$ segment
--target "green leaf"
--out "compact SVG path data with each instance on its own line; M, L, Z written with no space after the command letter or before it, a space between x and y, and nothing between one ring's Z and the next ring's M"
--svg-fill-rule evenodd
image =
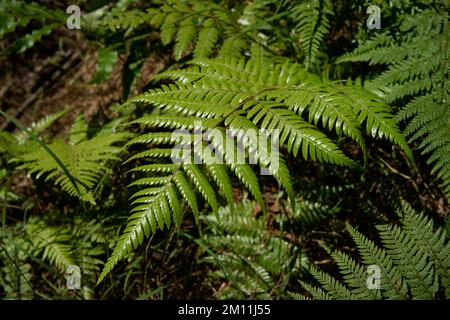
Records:
M97 68L95 76L94 75L93 83L99 83L108 80L113 70L114 65L118 62L118 52L111 48L107 47L105 48L100 48L98 52Z
M24 36L15 41L4 51L8 54L17 54L22 53L27 50L34 46L34 44L38 41L43 37L50 34L59 24L49 24L40 29L33 30L31 33Z

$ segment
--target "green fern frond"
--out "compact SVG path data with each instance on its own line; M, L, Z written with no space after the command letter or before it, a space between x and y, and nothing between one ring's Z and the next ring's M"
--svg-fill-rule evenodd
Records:
M296 24L295 30L298 32L300 39L305 61L306 68L309 69L311 65L317 63L318 59L319 51L323 42L324 37L330 29L330 18L333 14L333 7L331 1L327 0L310 0L308 1L303 1L299 4L294 6L291 10L293 19Z
M207 255L201 260L209 263L215 269L211 273L212 278L219 278L226 281L226 285L221 288L217 294L218 299L243 298L247 297L264 298L269 299L277 286L286 287L290 276L299 267L298 250L290 243L280 237L272 235L266 226L267 222L263 217L255 218L253 214L254 206L249 200L235 205L233 210L228 207L221 207L218 214L209 214L201 217L206 222L209 231L201 240L206 249Z
M363 264L358 262L347 255L338 251L334 251L331 255L338 265L343 280L343 284L322 272L313 269L311 273L322 286L322 288L316 288L302 282L303 288L315 298L320 299L326 299L330 297L334 299L410 299L439 299L448 286L448 270L450 266L450 245L444 231L440 229L433 230L433 221L422 214L418 214L407 204L403 202L403 208L398 213L402 223L402 227L392 224L378 225L379 235L384 246L382 249L348 224L347 228L356 244ZM375 267L380 270L379 287L369 287L368 267ZM344 289L344 283L350 290Z
M313 299L320 300L332 300L332 299L328 294L328 293L320 288L316 287L313 286L308 283L302 281L298 281L306 291L307 290L310 295L311 295ZM294 296L294 298L300 298L300 300L308 300L308 297L301 295L297 296Z
M450 263L450 243L446 242L445 232L440 228L434 231L433 225L433 221L423 213L416 213L416 211L412 209L410 205L403 201L403 210L397 212L403 225L403 230L409 238L413 239L416 242L423 253L430 257L434 264L433 267L435 272L440 278L443 287L447 287L450 283L449 269Z
M0 38L7 34L13 33L19 28L29 26L33 28L29 33L17 39L6 48L2 53L11 54L18 54L24 52L32 47L43 37L49 35L52 31L65 23L67 18L66 14L62 10L56 9L51 10L44 7L35 2L27 3L25 1L9 0L2 0L0 3L0 16L2 22L0 26ZM30 23L32 20L39 23L40 26L38 28Z
M218 29L214 25L214 21L211 19L209 19L204 22L204 28L199 32L198 37L198 41L196 46L194 50L194 57L197 58L207 57L210 56L219 38L220 33Z
M103 278L125 254L136 248L150 232L170 226L171 216L167 204L167 188L174 188L192 209L198 220L198 205L195 192L199 192L215 213L219 205L218 190L224 195L229 204L232 200L232 190L229 172L233 173L249 191L265 212L266 208L253 165L268 169L287 193L293 205L293 189L288 168L281 152L270 143L261 147L249 138L252 130L258 134L267 133L262 139L271 142L270 134L274 134L281 147L294 157L301 154L302 159L352 167L356 167L355 162L343 153L337 144L318 126L320 117L327 128L354 140L365 149L360 126L365 125L369 133L377 138L386 138L404 148L406 153L410 154L405 142L389 112L389 108L368 92L354 86L324 83L298 65L286 62L276 63L263 59L245 61L228 58L198 59L191 62L191 66L185 69L165 72L158 79L170 78L173 82L133 98L130 102L150 104L157 107L162 114L145 115L131 123L144 126L146 130L152 130L130 140L126 147L144 145L149 149L134 155L132 159L144 163L133 168L130 172L145 175L131 183L130 187L145 187L132 197L135 205L124 234L120 239L99 280ZM308 117L303 116L303 109L310 113ZM172 132L160 130L176 130Z
M366 268L362 265L347 255L338 251L336 251L331 254L331 256L336 262L340 270L342 276L344 280L348 287L352 288L351 293L353 298L359 300L376 300L381 298L381 294L380 290L369 289L367 285L367 275Z
M108 28L115 33L118 30L125 30L127 35L135 29L148 22L148 14L140 10L128 10L125 12L117 10L113 10L100 19L100 24Z
M354 300L354 297L349 289L344 285L334 278L326 273L321 271L314 267L311 267L310 271L316 280L320 283L327 293L327 295L332 299Z
M377 227L382 241L388 253L396 264L399 270L405 279L409 284L412 295L418 299L431 299L437 291L437 283L433 277L432 263L427 256L427 254L410 239L399 227L391 225L382 225Z
M369 265L376 265L380 268L383 275L382 280L381 287L384 292L392 298L406 298L407 290L405 283L400 272L394 264L391 258L384 249L380 248L373 242L349 225L347 225L347 229L355 242L364 264Z
M336 216L341 211L339 207L332 207L328 205L321 203L317 202L313 202L296 199L295 207L292 213L294 221L298 225L304 230L308 230L312 226L317 223L326 219Z
M437 6L418 10L413 14L408 14L400 17L400 24L401 34L394 34L387 32L379 34L362 44L352 53L344 55L339 61L366 61L372 64L384 64L388 69L367 83L369 89L377 90L387 103L394 103L401 106L397 117L407 123L405 134L411 138L409 142L420 141L419 147L428 158L428 164L432 166L432 171L442 182L442 188L446 196L450 200L450 133L450 113L448 77L450 69L449 60L450 26L448 12L448 4L441 3Z
M31 149L17 156L14 161L22 163L18 168L27 170L29 174L36 174L37 178L46 175L46 180L54 179L56 184L60 186L71 195L79 197L82 200L94 203L95 201L92 191L98 181L108 170L105 164L108 161L118 161L117 155L122 149L113 145L127 139L130 135L124 132L107 135L99 135L90 139L86 139L86 127L80 123L83 121L79 119L75 123L71 131L71 136L68 144L61 139L57 139L47 146L67 169L62 171L60 164L44 147L38 145ZM66 175L66 170L70 175Z
M37 252L42 252L42 256L44 260L48 260L51 264L56 266L59 270L64 272L70 265L76 265L73 255L73 247L67 243L71 238L70 234L68 234L66 230L48 226L43 223L33 223L31 220L27 225L27 231L31 237L30 237L33 241L34 250Z
M173 44L174 57L178 60L192 53L195 58L204 58L216 56L241 57L244 52L250 52L256 57L255 50L263 55L272 55L286 45L277 40L280 35L273 32L282 28L286 29L282 36L295 43L294 48L299 42L307 69L312 64L317 64L324 37L330 28L330 18L333 14L332 2L328 0L316 0L304 1L300 4L289 1L281 3L273 0L263 1L250 1L234 7L231 11L230 3L224 2L217 3L205 0L197 0L188 2L173 0L156 0L149 4L148 8L139 10L135 9L121 10L114 8L100 17L100 25L109 28L112 32L123 33L127 36L138 30L144 29L151 30L159 30L159 37L163 45ZM285 12L272 12L284 6ZM296 30L290 34L287 30ZM280 21L284 21L281 28Z

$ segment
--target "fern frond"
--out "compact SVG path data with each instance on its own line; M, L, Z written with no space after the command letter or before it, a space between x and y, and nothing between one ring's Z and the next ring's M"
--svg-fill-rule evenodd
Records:
M332 298L328 295L329 294L320 288L316 287L315 287L303 281L299 281L303 288L308 291L308 293L314 298L312 299L321 300L332 300ZM300 298L305 299L307 299L307 297L301 296L300 297Z
M325 219L330 218L337 215L340 211L340 207L333 207L317 202L303 201L299 201L296 199L295 207L292 213L295 223L299 225L304 230L308 230L312 226Z
M298 267L298 251L292 244L281 238L273 235L266 229L267 221L262 217L256 219L253 215L253 204L249 200L235 205L233 209L229 207L221 207L218 214L209 214L201 217L206 221L209 232L201 239L206 249L206 256L202 260L209 263L214 269L210 276L226 280L226 285L221 288L217 294L218 299L253 297L260 298L270 298L277 286L285 287L289 277ZM282 283L278 282L283 279ZM279 278L284 274L283 278Z
M27 232L32 235L31 239L33 240L34 250L38 252L42 251L43 260L48 260L51 264L55 265L58 269L64 272L68 266L76 264L73 255L73 247L68 244L71 237L65 230L48 226L42 223L27 223Z
M380 290L369 289L367 285L367 275L366 268L347 255L338 251L336 251L331 254L331 256L336 262L339 268L344 281L351 288L352 288L351 292L354 298L358 300L373 300L381 298L381 294Z
M448 287L450 280L449 272L450 260L450 243L446 242L445 232L440 228L434 231L433 225L433 221L423 213L417 213L410 205L403 201L401 210L398 211L398 215L400 216L404 231L408 236L410 238L414 240L423 253L430 257L435 272L441 279L442 284L444 287Z
M377 227L382 241L388 253L396 264L399 270L409 285L412 295L418 299L431 299L437 291L437 284L433 276L432 263L428 258L427 254L419 247L397 226L382 225Z
M354 167L356 163L343 153L337 144L318 127L319 117L329 129L355 140L365 148L360 127L364 122L367 129L375 138L386 138L409 151L387 107L371 94L351 85L325 84L298 65L287 62L276 63L263 59L244 61L228 57L215 59L195 59L187 69L164 72L157 79L170 78L173 82L133 98L131 102L155 105L163 114L146 115L131 123L142 125L152 132L146 132L130 140L126 146L147 145L149 149L139 152L130 159L145 163L134 168L130 172L144 174L144 178L137 178L129 186L146 188L132 196L135 207L125 232L119 241L102 274L100 281L123 256L139 245L148 232L155 232L157 225L162 229L170 226L166 189L173 184L198 218L198 205L194 189L199 192L215 213L219 205L218 190L224 195L228 203L232 203L232 188L228 171L232 172L249 191L265 212L266 210L258 180L252 165L268 169L287 193L293 203L293 189L287 165L277 145L268 144L260 146L262 140L270 142L274 135L280 146L293 156L301 155L303 159ZM258 134L259 141L251 140L251 132ZM306 120L302 114L303 109L311 113ZM167 163L171 146L170 158L176 165ZM175 132L162 131L170 129Z
M194 50L194 58L204 58L210 56L213 50L213 49L219 38L219 31L214 25L214 20L209 19L204 22L204 28L199 32L197 44Z
M331 254L338 266L343 279L344 285L325 273L313 269L311 273L321 284L324 290L302 283L304 288L315 298L324 299L330 297L334 299L379 299L383 298L394 299L440 299L440 295L448 288L448 269L450 265L450 245L447 239L445 232L440 229L434 231L432 220L421 214L417 214L408 204L403 203L402 210L397 213L401 217L402 227L391 224L383 224L377 226L381 240L384 246L382 249L348 224L347 229L356 243L363 265L342 252L336 251ZM369 278L367 274L369 265L378 268L380 272L378 279L380 287L369 287ZM350 288L350 290L345 289L344 284Z
M326 291L328 296L332 299L354 300L354 297L350 290L337 280L326 273L321 271L314 267L311 267L310 272L314 277L322 286Z
M367 265L373 264L380 267L382 274L382 288L390 298L406 298L407 290L404 280L403 280L400 272L394 264L391 258L384 249L378 247L370 240L349 225L346 226L349 232L356 244L363 261Z
M432 166L432 171L442 182L442 188L446 196L450 200L450 155L449 151L450 139L450 105L448 99L450 91L447 80L450 69L448 53L450 40L450 28L448 12L448 5L441 4L440 6L423 8L412 14L407 14L399 18L402 35L397 35L390 32L379 34L361 45L352 53L344 55L339 61L366 61L372 64L386 64L388 69L367 83L368 88L379 92L386 102L398 104L400 108L397 118L406 122L406 135L411 137L410 142L421 141L419 147L428 157L428 164Z
M39 4L34 2L28 3L24 1L10 0L2 0L0 3L0 9L2 21L2 25L0 27L0 38L9 33L15 32L17 28L29 26L32 28L30 32L14 41L10 46L5 49L2 53L11 54L16 54L24 52L34 46L37 41L53 32L53 30L57 28L66 21L67 17L64 11L57 9L50 9L43 7ZM30 23L32 20L38 23L38 28Z
M67 170L62 170L61 166L51 154L46 149L41 146L37 146L17 156L15 161L22 163L18 168L27 170L29 174L36 174L37 178L46 175L46 180L55 179L55 183L60 186L71 195L79 197L82 200L93 203L95 202L92 190L102 175L107 172L106 161L118 161L117 155L122 149L113 145L127 139L130 135L124 132L103 136L99 135L90 139L86 139L85 132L83 132L86 128L79 123L84 120L77 120L74 125L69 143L64 142L62 139L57 139L47 146L60 161ZM71 176L66 175L67 171Z
M324 37L330 28L330 18L333 14L332 5L331 1L327 0L311 0L307 1L303 1L291 9L293 21L297 23L296 30L300 36L301 46L302 47L305 59L305 63L307 70L313 64L317 63L319 51Z

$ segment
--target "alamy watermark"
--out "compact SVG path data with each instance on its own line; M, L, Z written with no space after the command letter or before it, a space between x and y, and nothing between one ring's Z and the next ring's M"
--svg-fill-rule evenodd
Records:
M66 8L66 13L70 14L66 21L66 27L70 30L81 30L81 8L77 5L71 5ZM371 30L376 29L381 29L381 10L379 6L375 5L371 5L367 8L366 12L369 16L366 22L367 27ZM245 26L249 25L249 21L246 19L241 19L237 22Z
M66 270L65 275L66 281L66 285L69 290L76 290L80 289L81 285L81 271L79 266L75 265L69 265Z
M375 5L372 5L367 8L366 13L370 15L367 19L366 24L369 30L377 29L381 29L381 10L379 6Z
M71 14L67 19L66 22L66 26L69 30L73 30L75 29L80 30L81 28L81 10L79 6L75 5L71 5L66 9L66 13Z
M277 173L279 168L279 151L280 131L276 129L270 130L249 128L245 130L241 129L222 129L216 128L203 130L202 121L196 121L192 132L186 129L178 129L171 133L171 141L176 143L171 153L171 158L174 163L185 164L227 164L231 165L248 164L260 164L261 168L261 175L273 175Z
M374 290L381 289L381 268L377 265L369 265L367 268L368 278L367 276L366 282L367 288L370 290Z

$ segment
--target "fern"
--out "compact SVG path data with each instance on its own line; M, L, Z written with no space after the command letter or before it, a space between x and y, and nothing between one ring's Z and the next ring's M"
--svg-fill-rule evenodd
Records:
M23 1L9 0L2 0L0 3L0 39L6 35L15 32L18 28L28 26L32 20L38 21L41 27L33 30L29 33L19 38L2 51L7 54L16 54L21 53L33 47L35 43L43 37L48 35L55 29L65 23L67 17L63 11L57 9L53 10L42 8L42 6L34 2L28 3Z
M15 229L10 229L2 228L0 231L0 285L2 298L7 299L31 299L33 295L33 288L30 282L33 276L32 268L27 258L31 248L30 242L23 237L21 237L21 230Z
M148 18L147 14L140 10L127 10L125 14L116 9L109 12L101 19L101 24L108 28L115 33L118 30L126 30L125 34L129 34L135 29L136 29L147 22Z
M277 64L264 60L248 61L223 59L205 60L194 60L191 67L183 70L165 72L157 77L171 79L175 82L133 98L131 102L149 103L164 111L162 115L147 115L133 122L152 129L165 128L186 130L181 133L173 134L167 131L145 133L130 140L126 146L151 145L150 149L140 152L127 161L138 160L145 163L136 167L131 171L143 173L144 177L135 180L130 186L144 188L132 195L134 207L124 232L120 239L101 276L100 281L126 253L137 247L152 232L170 227L173 220L177 226L181 221L180 197L188 202L197 220L199 211L196 192L202 195L213 211L217 213L218 203L215 190L219 190L231 202L231 188L228 167L233 172L259 203L261 207L265 208L257 178L245 151L263 167L267 167L291 199L293 194L289 173L283 155L274 149L275 158L270 158L265 150L255 150L254 142L245 140L246 132L252 129L271 131L280 130L280 145L295 157L356 168L355 162L344 154L337 145L315 124L321 123L326 128L353 139L365 149L360 126L365 125L368 132L375 137L385 137L398 144L410 155L406 144L386 106L369 93L350 85L323 83L305 71L299 66L291 63ZM194 152L187 158L170 147L183 143L191 146ZM225 142L227 130L238 139L231 144ZM203 145L202 135L206 135L215 153ZM235 159L248 159L241 164ZM201 160L200 164L194 163L194 158ZM223 162L210 161L217 158ZM169 157L176 161L171 163Z
M0 153L8 154L11 158L18 157L34 149L38 148L39 144L33 137L37 137L45 134L45 130L54 124L55 120L56 121L67 113L67 110L54 113L48 115L36 122L31 123L31 125L27 128L23 127L21 131L15 134L12 134L5 131L0 132Z
M410 142L418 142L423 154L428 156L428 163L433 166L431 171L441 180L444 193L450 200L450 113L448 76L450 71L449 56L450 29L448 11L448 4L441 3L432 8L424 9L414 14L409 14L401 17L400 24L401 35L397 35L391 32L387 32L379 34L364 43L353 52L342 57L339 61L367 61L371 64L382 64L387 66L387 70L377 76L368 83L368 87L379 92L388 103L395 103L401 107L397 117L406 122L406 135L410 137Z
M176 60L180 59L188 53L193 51L195 57L206 57L212 54L218 44L220 35L223 39L222 53L226 51L231 54L237 54L242 47L248 43L240 37L236 37L236 30L237 18L226 12L227 8L222 5L208 1L194 1L190 2L170 0L171 1L155 1L149 9L143 10L129 10L122 12L117 12L113 11L102 18L101 23L113 31L120 30L125 30L125 34L129 34L135 29L144 25L150 25L151 27L160 29L160 37L163 45L167 45L172 42L175 42L174 53Z
M331 254L339 267L343 280L341 282L322 272L313 268L311 273L319 282L322 286L323 291L310 286L303 286L314 298L351 299L421 299L439 299L442 295L441 289L446 290L448 285L450 262L450 244L447 240L445 232L440 229L433 231L433 221L422 214L417 213L404 202L403 209L398 211L398 215L401 219L402 227L391 224L378 225L379 234L384 247L380 248L352 227L348 225L347 229L355 242L362 259L363 265L346 254L336 251ZM381 270L381 287L377 289L369 288L367 284L367 265L376 265ZM327 294L317 294L322 292Z
M163 45L174 43L174 56L178 60L191 53L196 58L204 58L216 56L224 56L241 57L244 52L252 52L256 49L260 54L273 56L291 49L297 54L298 49L307 67L318 62L318 58L324 37L330 27L329 19L333 12L331 2L327 0L298 1L280 1L268 0L248 1L236 6L226 2L213 2L204 0L188 1L153 1L151 7L144 10L130 10L124 11L113 9L101 18L101 24L114 32L123 31L126 36L131 35L135 29L151 26L153 31L156 28L160 30L160 38ZM300 48L296 47L299 42Z
M255 205L250 201L246 200L231 207L221 207L218 216L212 213L201 217L206 223L207 229L203 231L205 235L196 241L204 250L206 255L200 262L208 262L214 269L209 275L214 279L220 279L227 284L220 287L216 295L220 299L242 299L247 298L270 299L276 297L282 297L282 293L295 273L304 271L310 267L305 258L300 252L301 234L298 238L292 233L288 233L284 230L290 230L289 223L301 226L303 233L312 230L317 223L337 214L338 210L321 204L303 201L296 196L295 200L296 204L292 216L283 214L276 214L272 216L280 230L269 223L270 219L264 215L255 217Z
M272 234L267 228L264 217L253 218L254 205L249 200L235 205L232 210L227 207L220 207L218 215L210 214L202 217L208 228L208 233L202 238L197 241L204 247L207 254L200 262L205 262L212 265L214 269L210 274L213 279L218 278L226 281L226 285L221 287L215 296L220 299L242 299L247 298L270 299L278 291L283 291L293 273L301 267L300 255L297 248L285 240Z
M67 229L47 226L44 222L30 221L26 226L26 230L32 240L33 248L36 255L42 252L42 258L49 261L51 264L56 266L59 270L64 271L71 265L75 265L75 260L73 256L73 247L67 243L70 241L71 237Z
M46 174L46 180L55 179L55 183L59 185L70 194L78 197L82 200L95 203L93 190L99 180L108 170L105 164L108 161L115 161L120 159L116 156L122 149L113 145L129 138L129 134L124 132L107 134L101 133L91 138L87 138L87 128L83 117L79 117L72 127L69 141L68 143L60 138L54 140L48 147L53 154L50 153L48 149L37 143L24 143L18 146L15 145L14 138L10 137L6 149L14 155L12 161L22 163L18 168L27 170L29 174L35 174L38 178ZM38 126L42 130L46 126L42 124ZM54 120L57 118L53 117L48 120ZM108 131L107 127L104 131Z
M330 18L333 14L332 2L328 0L310 0L308 1L304 1L294 6L291 10L293 20L297 23L295 31L299 34L304 56L305 65L308 70L311 65L317 63L319 54L324 37L328 32L330 28Z
M440 228L433 230L433 224L425 214L421 213L417 214L407 203L403 203L404 210L401 213L401 219L404 226L403 230L408 237L414 242L418 244L420 249L428 254L435 263L433 267L436 274L440 279L441 283L444 288L449 288L450 282L450 277L448 271L450 260L448 249L448 244L446 247L446 240L445 231Z
M303 230L307 230L319 222L335 216L339 214L341 210L338 206L331 207L331 206L321 203L317 202L303 201L296 199L295 209L292 213L293 219L297 227L298 226Z
M76 217L72 220L71 224L61 223L57 225L52 224L47 217L29 217L26 222L13 225L2 228L0 232L1 245L0 250L0 256L3 260L0 264L0 287L7 293L6 298L14 298L18 299L33 298L37 293L33 288L39 284L43 277L33 273L30 263L38 263L42 269L49 273L58 275L53 280L58 282L65 281L63 275L69 266L74 265L79 266L81 273L81 297L85 299L93 299L94 287L101 266L104 262L100 258L106 255L112 243L109 239L115 234L115 226L107 226L94 220L88 220ZM56 282L54 289L61 292L55 292L66 298L68 293L64 286L58 286Z

